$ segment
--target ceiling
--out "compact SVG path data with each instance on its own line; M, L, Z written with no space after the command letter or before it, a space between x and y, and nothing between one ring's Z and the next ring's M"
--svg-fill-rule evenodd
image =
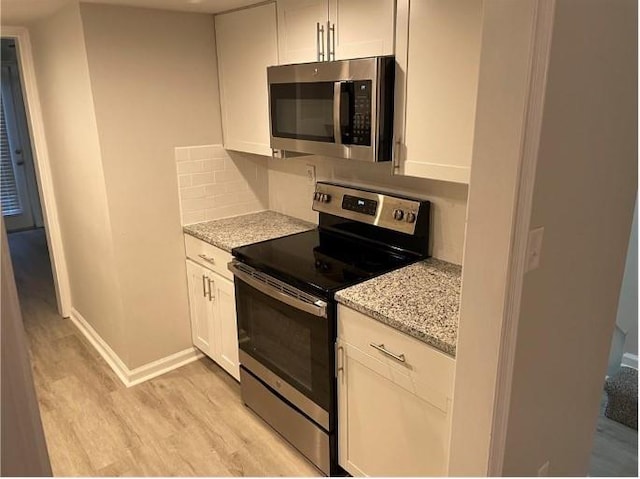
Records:
M216 13L257 3L261 0L81 0L82 3L96 3L161 9L205 13ZM66 4L79 1L77 0L0 0L0 17L2 25L19 26L26 25L36 20L47 17Z

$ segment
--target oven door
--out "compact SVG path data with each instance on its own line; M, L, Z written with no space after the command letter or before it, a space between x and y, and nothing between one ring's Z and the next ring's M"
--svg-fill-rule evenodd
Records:
M327 315L327 302L299 290L237 261L233 261L228 267L235 274L236 302L240 359L241 364L327 431L329 430L329 412L331 396L330 349L330 330Z

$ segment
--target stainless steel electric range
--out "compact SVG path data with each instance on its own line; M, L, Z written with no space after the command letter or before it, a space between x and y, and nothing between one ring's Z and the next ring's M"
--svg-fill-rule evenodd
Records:
M241 370L241 393L244 403L266 421L327 475L339 475L343 473L337 462L337 406L335 369L336 305L333 295L336 291L428 257L430 202L341 185L318 182L313 199L313 209L319 212L319 225L317 229L233 249L234 260L228 266L235 276L236 301Z

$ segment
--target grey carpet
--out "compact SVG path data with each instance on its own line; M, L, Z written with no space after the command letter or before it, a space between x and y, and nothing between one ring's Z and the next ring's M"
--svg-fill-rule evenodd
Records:
M634 429L638 430L638 370L627 367L621 367L619 371L611 377L605 382L605 389L608 398L604 416Z

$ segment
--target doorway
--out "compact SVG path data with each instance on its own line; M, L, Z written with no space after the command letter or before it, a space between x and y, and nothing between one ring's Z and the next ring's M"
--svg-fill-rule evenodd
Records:
M44 224L39 196L27 118L20 78L20 68L15 40L3 38L1 44L0 133L0 179L1 183L0 198L7 232L43 228Z
M3 218L7 232L38 232L46 241L55 294L55 304L58 315L69 318L71 311L71 301L69 280L60 227L42 113L36 81L36 75L29 34L25 27L3 26L1 42L2 50L2 98L0 110L2 114L2 147L1 190Z

